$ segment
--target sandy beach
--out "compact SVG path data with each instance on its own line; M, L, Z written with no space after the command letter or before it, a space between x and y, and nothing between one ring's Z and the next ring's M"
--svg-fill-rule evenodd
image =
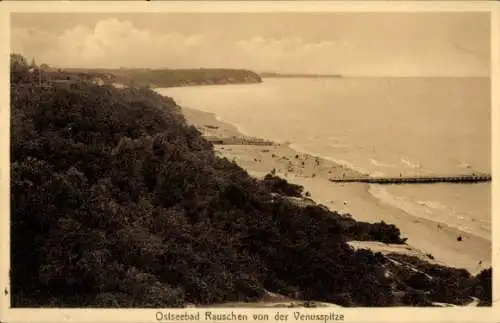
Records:
M418 256L428 261L458 268L464 268L473 274L491 266L491 241L459 230L437 220L433 221L411 215L402 210L387 204L369 194L370 185L359 183L332 183L328 179L362 175L353 170L328 160L295 151L286 143L275 143L242 135L234 126L220 121L213 114L193 109L181 108L187 121L199 129L205 137L214 143L215 149L218 154L236 162L253 176L261 177L274 170L277 174L292 183L302 185L307 195L316 202L340 213L347 213L357 220L368 222L384 222L396 225L401 231L401 236L408 238L406 246L393 246L368 242L351 242L352 247L367 248L384 253L399 252Z

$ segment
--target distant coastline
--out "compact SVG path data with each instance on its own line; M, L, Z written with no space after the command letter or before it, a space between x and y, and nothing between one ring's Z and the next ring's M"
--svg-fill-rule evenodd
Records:
M239 69L202 68L196 69L155 69L133 68L105 69L66 68L64 71L82 73L89 73L100 76L106 84L108 82L134 86L146 86L152 88L160 88L205 85L239 84L254 83L261 83L262 79L258 74L249 70Z
M269 78L339 78L343 77L342 75L338 74L314 74L292 73L279 73L269 72L260 73L261 78L262 77Z

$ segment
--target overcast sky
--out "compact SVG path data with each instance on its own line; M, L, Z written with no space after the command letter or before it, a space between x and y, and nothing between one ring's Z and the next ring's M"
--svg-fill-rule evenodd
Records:
M94 14L66 13L62 14L46 13L16 13L11 16L11 39L12 51L57 67L117 67L184 68L211 67L246 68L261 72L265 71L317 73L335 73L347 75L388 76L489 76L490 52L489 14L485 13L230 13L154 13Z

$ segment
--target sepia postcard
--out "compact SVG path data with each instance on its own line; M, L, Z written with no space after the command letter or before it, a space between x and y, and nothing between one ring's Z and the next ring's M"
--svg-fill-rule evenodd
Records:
M259 1L96 2L84 1L0 2L1 40L1 209L0 322L499 322L499 283L493 268L498 263L499 187L493 178L500 174L498 157L500 8L496 2L466 1L427 2Z

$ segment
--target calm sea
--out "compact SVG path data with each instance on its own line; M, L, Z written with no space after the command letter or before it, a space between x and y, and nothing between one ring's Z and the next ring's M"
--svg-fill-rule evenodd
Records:
M454 174L477 172L490 172L491 167L490 82L489 78L342 78L320 79L304 78L274 79L270 78L259 84L190 87L158 89L159 93L173 97L179 105L214 113L221 119L237 126L242 133L282 142L289 142L295 149L332 160L368 174L377 175ZM370 193L385 202L400 208L416 216L433 219L491 240L491 203L490 184L478 184L444 184L381 186L371 184Z

